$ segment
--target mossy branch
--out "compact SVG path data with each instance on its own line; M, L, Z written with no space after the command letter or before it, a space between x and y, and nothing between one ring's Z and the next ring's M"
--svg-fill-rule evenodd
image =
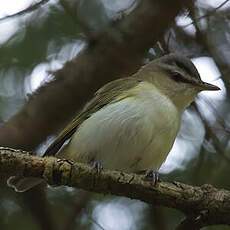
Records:
M149 182L144 180L143 176L115 171L103 170L99 174L91 167L87 165L79 163L72 163L66 160L59 159L54 157L48 157L44 158L30 155L30 153L19 150L0 147L0 175L8 175L6 176L18 175L43 178L48 184L57 186L64 185L84 189L90 191L107 194L111 194L140 200L150 204L174 208L183 212L200 227L216 224L226 224L230 225L230 191L222 189L218 189L210 185L197 186L193 186L177 182L159 182L155 187Z

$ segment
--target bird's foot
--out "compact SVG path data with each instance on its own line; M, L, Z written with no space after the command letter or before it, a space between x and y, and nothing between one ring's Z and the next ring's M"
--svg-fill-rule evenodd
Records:
M97 174L98 174L102 171L103 167L101 162L99 161L93 161L89 164L91 164L93 169L96 170Z
M69 159L61 158L62 159L58 159L57 162L60 163L58 162L63 162L64 163L65 162L71 164L69 165L73 165L76 163L74 161Z
M160 183L159 173L158 171L152 170L147 170L145 174L145 176L144 180L149 181L151 182L153 186L156 186L159 181Z

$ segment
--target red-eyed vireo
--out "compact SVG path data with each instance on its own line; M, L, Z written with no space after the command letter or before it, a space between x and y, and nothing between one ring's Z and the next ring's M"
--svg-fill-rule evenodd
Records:
M199 92L205 90L220 90L217 86L202 81L197 70L191 61L186 57L176 54L169 54L155 60L144 66L136 73L129 77L116 80L109 83L98 90L94 97L64 130L60 134L47 150L45 156L53 155L74 161L86 163L97 161L101 162L103 168L128 172L134 172L151 169L158 170L166 158L174 142L180 126L181 116L186 107L191 103ZM42 181L34 178L27 178L11 177L8 181L8 185L15 188L16 191L25 191ZM63 145L68 139L69 141L63 148Z

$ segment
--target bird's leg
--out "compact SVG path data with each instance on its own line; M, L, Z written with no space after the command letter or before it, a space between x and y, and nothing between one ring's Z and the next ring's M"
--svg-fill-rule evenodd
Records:
M153 186L157 186L156 185L159 181L160 183L159 172L155 170L147 170L145 176L145 180L146 180L151 182Z
M93 168L95 169L98 174L102 171L103 167L101 162L99 161L94 161L92 164Z
M153 186L156 186L157 183L160 182L159 173L158 171L152 169L150 170L142 170L135 173L140 174L144 174L145 176L144 175L144 180L149 181L151 182Z
M94 157L93 159L90 160L89 163L92 167L95 171L96 169L96 171L98 174L102 171L103 167L101 162L97 160L96 161Z

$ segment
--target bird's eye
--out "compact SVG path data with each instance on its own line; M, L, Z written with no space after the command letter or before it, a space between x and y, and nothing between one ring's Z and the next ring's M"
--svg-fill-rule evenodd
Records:
M179 82L188 83L192 83L190 81L181 74L177 72L172 72L171 75L171 77L174 81Z

